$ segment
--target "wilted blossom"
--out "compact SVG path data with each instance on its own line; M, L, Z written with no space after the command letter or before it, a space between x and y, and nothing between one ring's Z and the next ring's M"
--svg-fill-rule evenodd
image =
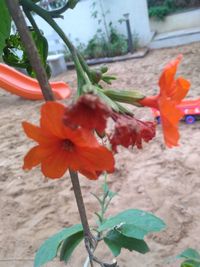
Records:
M125 114L120 114L114 113L113 116L113 120L115 121L114 130L109 136L110 143L112 144L112 148L115 152L117 150L117 146L121 145L122 146L127 148L131 146L137 146L138 150L142 148L142 141L148 142L153 138L155 137L155 123L151 122L144 122L137 119L133 116Z
M89 130L95 130L99 133L101 133L105 130L108 118L112 112L111 108L110 108L101 101L98 96L90 94L85 94L79 98L77 102L66 110L64 118L64 123L67 125L73 124L79 126L80 126Z

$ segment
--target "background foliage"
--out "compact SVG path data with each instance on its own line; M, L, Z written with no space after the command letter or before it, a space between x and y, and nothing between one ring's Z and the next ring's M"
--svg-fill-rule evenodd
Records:
M77 39L77 41L78 45L76 47L85 59L98 58L106 57L110 57L122 55L127 53L128 49L127 40L125 36L119 33L118 32L115 28L111 26L110 28L109 35L109 41L108 41L99 29L92 39L90 39L87 45L86 45L82 43ZM65 60L67 61L71 61L71 55L66 48L65 56Z
M163 20L168 14L178 11L180 11L183 9L187 9L191 8L200 7L200 0L158 0L148 0L149 14L150 17L153 17L159 20Z

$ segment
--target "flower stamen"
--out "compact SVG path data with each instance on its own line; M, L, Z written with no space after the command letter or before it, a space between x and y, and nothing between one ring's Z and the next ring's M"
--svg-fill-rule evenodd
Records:
M63 149L69 152L73 152L75 147L74 143L72 142L68 139L67 139L63 141L62 145Z

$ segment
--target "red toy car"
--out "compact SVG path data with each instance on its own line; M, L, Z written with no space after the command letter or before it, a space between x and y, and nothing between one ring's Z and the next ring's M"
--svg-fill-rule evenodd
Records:
M193 124L195 121L200 119L200 99L195 99L197 100L185 100L180 103L177 107L182 111L183 111L184 115L184 116L183 120L188 124ZM153 113L154 116L158 124L161 123L160 116L160 114L158 110L156 109L152 109Z

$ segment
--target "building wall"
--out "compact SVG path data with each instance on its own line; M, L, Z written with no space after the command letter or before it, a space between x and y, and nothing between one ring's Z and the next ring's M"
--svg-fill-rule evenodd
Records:
M112 21L119 31L120 32L126 35L126 27L125 23L120 24L118 21L119 19L123 18L123 14L128 13L130 14L130 21L133 34L138 37L139 45L144 46L148 44L150 40L151 36L148 16L147 7L147 0L141 0L137 1L133 0L102 0L104 7L105 11L109 10L110 11L107 17L107 22ZM63 30L75 44L81 42L87 44L90 39L94 36L96 32L99 27L97 20L91 17L92 8L91 7L93 0L83 0L79 2L74 10L70 10L64 13L64 19L56 19L56 20ZM36 20L40 27L43 31L45 35L48 39L50 43L50 51L54 52L61 49L62 45L61 45L58 37L50 26L40 18L36 15Z
M120 31L121 32L126 35L126 28L124 23L120 25L118 22L119 19L123 18L123 14L129 13L129 16L132 32L134 35L138 36L140 46L144 46L146 45L150 42L151 36L149 21L147 5L147 1L145 0L104 0L104 4L107 9L111 11L109 15L108 16L109 18Z
M93 37L96 32L97 26L97 22L91 18L91 5L92 1L88 0L83 1L79 2L74 10L69 10L62 15L64 15L64 19L59 18L54 20L56 21L65 33L75 44L79 42L86 43ZM43 19L36 15L35 18L39 26L43 31L49 42L49 50L52 52L62 49L62 42L58 36L55 32Z
M151 29L154 31L156 31L158 33L162 33L175 31L188 29L193 28L200 28L200 9L194 9L194 10L182 12L180 13L170 15L166 17L164 21L157 21L153 19L150 20Z

